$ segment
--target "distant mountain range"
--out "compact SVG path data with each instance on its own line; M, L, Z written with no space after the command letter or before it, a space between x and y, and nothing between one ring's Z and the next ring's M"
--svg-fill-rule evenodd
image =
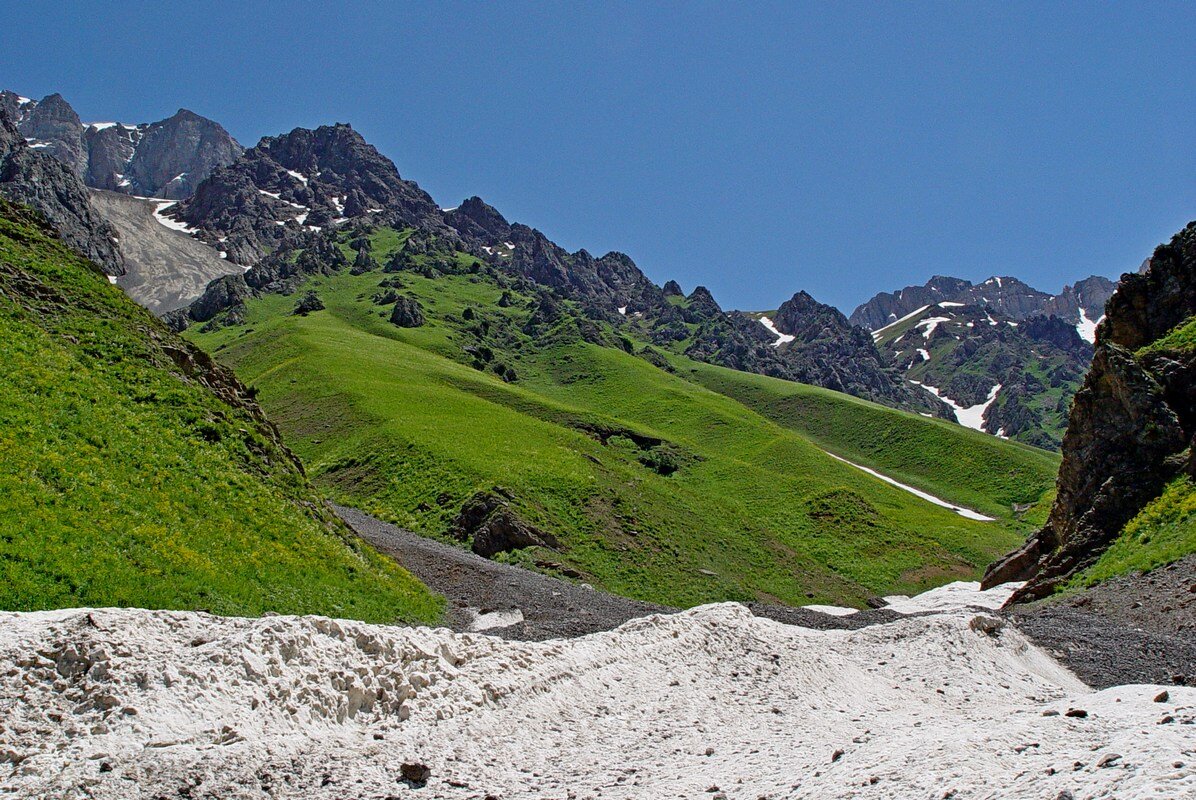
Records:
M0 112L13 120L30 149L53 155L96 192L91 206L116 229L126 273L118 282L137 300L161 315L190 305L170 315L175 325L212 321L261 292L290 291L315 264L310 253L332 253L327 242L336 230L413 229L402 257L442 265L465 253L535 285L549 298L579 302L587 318L628 327L648 338L653 348L740 370L812 384L1048 448L1057 448L1070 398L1090 356L1093 333L1115 284L1094 276L1051 296L1011 277L994 277L980 284L938 275L925 285L877 295L848 316L800 291L772 312L726 312L703 286L685 295L674 280L658 287L623 253L568 252L535 229L512 222L477 196L445 210L347 124L293 130L245 150L218 124L183 110L168 119L149 124L82 123L68 103L56 93L37 102L8 91L0 93ZM103 192L161 199L122 201Z

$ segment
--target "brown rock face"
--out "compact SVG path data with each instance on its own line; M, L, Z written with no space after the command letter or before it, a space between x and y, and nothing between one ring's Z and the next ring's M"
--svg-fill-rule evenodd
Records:
M512 510L504 492L496 487L494 492L479 492L468 501L450 527L450 533L460 540L472 539L472 551L486 558L491 558L498 553L535 546L558 548L560 543L550 534L540 530L520 519Z
M1191 223L1168 244L1158 247L1145 274L1126 274L1107 306L1107 318L1099 328L1093 363L1071 408L1058 481L1058 496L1046 526L1017 550L991 566L983 579L986 587L1013 580L1028 581L1011 601L1039 599L1097 560L1141 508L1159 495L1166 484L1183 470L1196 474L1191 450L1196 429L1196 353L1189 351L1137 353L1196 314L1196 223Z

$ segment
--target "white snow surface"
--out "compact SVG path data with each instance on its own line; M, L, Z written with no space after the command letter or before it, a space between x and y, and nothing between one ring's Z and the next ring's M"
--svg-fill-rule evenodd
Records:
M626 315L627 310L627 306L617 308L618 312L622 315ZM491 248L484 248L489 252Z
M1076 327L1078 333L1084 340L1094 344L1096 337L1096 330L1097 326L1104 318L1103 314L1095 319L1090 319L1087 315L1085 310L1081 307L1080 312L1080 320Z
M435 629L391 627L316 617L221 618L198 613L111 609L0 614L0 793L17 797L151 798L165 791L196 797L253 798L574 798L1054 798L1065 791L1084 798L1192 797L1196 790L1196 748L1190 723L1196 715L1196 688L1170 687L1167 703L1151 702L1162 686L1121 686L1095 693L1018 632L983 613L957 611L916 617L854 631L805 629L758 618L736 603L632 620L617 630L571 640L525 643ZM412 790L400 781L401 764L426 763L432 775L424 790ZM1076 708L1088 716L1042 715ZM1167 713L1176 723L1155 724Z
M291 170L286 170L287 174L304 184L308 184L308 178L301 173Z
M945 317L931 317L921 321L914 327L918 330L922 330L924 338L928 341L939 324L947 322L951 322L951 318Z
M776 338L772 345L774 347L778 347L783 344L794 341L795 336L782 333L776 328L771 318L763 316L758 320L769 332L773 334Z
M999 383L993 386L984 402L970 407L962 407L949 397L945 395L936 387L916 381L910 382L922 386L952 408L960 424L974 429L983 432L983 414L995 400L997 395L1002 387Z
M927 304L904 316L873 332L872 336L875 340L879 340L887 331L896 326L915 317L931 307Z
M994 518L983 515L976 511L952 504L942 499L911 486L899 482L894 479L867 467L857 464L828 451L822 451L831 457L869 474L887 483L910 493L933 504L950 510L966 518L981 521L994 521Z
M941 307L947 308L956 307L964 307L966 303L951 301L940 301L937 305Z

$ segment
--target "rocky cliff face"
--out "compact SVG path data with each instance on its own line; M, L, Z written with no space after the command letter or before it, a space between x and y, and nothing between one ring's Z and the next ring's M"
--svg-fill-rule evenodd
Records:
M305 232L317 232L370 216L376 224L420 228L434 235L457 238L430 197L416 183L402 179L394 165L348 125L339 124L310 130L298 128L285 135L265 138L231 165L218 169L197 187L195 195L167 213L194 229L202 240L219 246L231 261L247 266L255 263L265 254L296 243Z
M855 309L850 318L851 323L876 331L924 307L945 302L984 307L996 314L1011 320L1020 321L1035 316L1056 316L1076 326L1098 322L1104 312L1104 305L1115 289L1114 283L1100 276L1093 276L1067 287L1058 296L1039 291L1013 277L993 277L979 284L947 276L934 276L923 286L910 286L892 293L880 293Z
M1191 224L1155 252L1145 274L1126 274L1107 306L1107 317L1099 327L1092 366L1074 400L1062 449L1063 460L1058 479L1058 497L1045 527L1029 539L1024 546L991 567L984 580L987 586L1010 580L1028 580L1014 601L1041 598L1097 559L1145 504L1157 497L1168 482L1182 472L1196 476L1192 447L1196 433L1196 351L1189 345L1172 345L1159 341L1178 326L1191 323L1196 312L1196 223Z
M93 210L89 203L87 189L71 169L56 157L28 145L8 116L7 105L0 105L0 196L35 209L46 218L66 244L97 265L108 275L119 276L125 273L124 261L118 249L116 231Z
M39 101L21 97L10 91L0 92L0 109L6 111L30 146L54 156L90 187L140 196L179 199L189 197L195 189L215 168L232 163L244 149L217 123L184 109L166 119L154 123L132 124L101 122L84 124L69 103L60 94L53 94Z

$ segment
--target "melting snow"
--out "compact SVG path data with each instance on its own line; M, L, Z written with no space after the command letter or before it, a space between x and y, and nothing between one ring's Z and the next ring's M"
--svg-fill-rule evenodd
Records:
M929 340L932 334L941 323L951 322L951 319L946 317L930 317L919 322L914 328L923 331L923 335L926 340Z
M85 127L99 131L114 127L119 124L115 122L94 122L92 123L86 123Z
M1152 702L1163 687L1123 686L1094 692L1015 629L982 611L941 611L857 630L816 631L753 617L743 606L727 603L630 621L617 630L569 640L525 644L483 635L308 617L224 618L189 612L87 609L0 615L0 719L0 751L6 754L3 789L20 797L86 796L100 800L183 792L206 796L374 797L419 795L397 781L402 763L425 763L432 773L424 793L437 798L682 797L928 798L953 797L1191 797L1196 791L1191 735L1196 689L1169 685L1167 703ZM969 592L948 588L914 603L953 607ZM1063 715L1072 707L1088 712L1082 720ZM1164 713L1175 716L1175 724L1156 725Z
M191 235L198 231L185 223L163 215L163 212L172 207L177 205L177 201L169 200L159 200L148 198L156 203L153 215L156 220L165 227Z
M1095 320L1089 318L1083 308L1080 308L1080 320L1076 327L1078 334L1086 341L1090 343L1095 343L1096 333L1096 329L1101 320L1105 317L1103 314Z
M110 284L116 284L118 279L117 276L108 275L107 277Z
M460 207L451 207L449 208L442 208L441 211L445 213L451 212L456 210Z
M783 344L794 341L795 336L782 333L776 328L770 317L762 316L759 320L764 327L777 338L771 346L778 347Z
M917 496L931 503L951 510L965 518L982 521L994 521L994 518L983 515L969 509L955 505L915 488L897 481L874 470L857 464L828 451L824 451L829 456L867 473L883 481Z
M262 189L258 189L259 194L270 197L274 199L280 199L280 193L269 192L269 191Z
M623 306L618 308L618 312L622 315L626 315L627 310L627 306ZM489 248L485 248L488 250L489 252Z
M921 385L952 408L960 424L983 432L983 414L995 399L1002 386L1000 383L993 386L984 402L970 407L962 407L935 387L928 384L922 384L915 380L910 383Z
M296 171L290 170L286 170L287 174L295 178L305 185L308 184L308 178L302 174Z
M981 590L979 582L958 581L932 589L915 596L897 595L883 597L887 608L902 614L914 614L931 612L940 613L959 611L974 608L989 610L999 609L1023 583L1017 582L1006 583L987 590ZM822 605L807 605L801 607L835 616L846 616L857 613L859 608Z
M883 337L884 333L894 327L915 317L931 307L927 305L921 307L914 311L875 331L872 334L874 340L878 340Z
M918 348L917 351L922 357L926 361L930 361L930 354L926 349L922 348Z
M942 301L937 304L938 306L946 308L955 307L963 307L966 305L962 302L946 301Z

